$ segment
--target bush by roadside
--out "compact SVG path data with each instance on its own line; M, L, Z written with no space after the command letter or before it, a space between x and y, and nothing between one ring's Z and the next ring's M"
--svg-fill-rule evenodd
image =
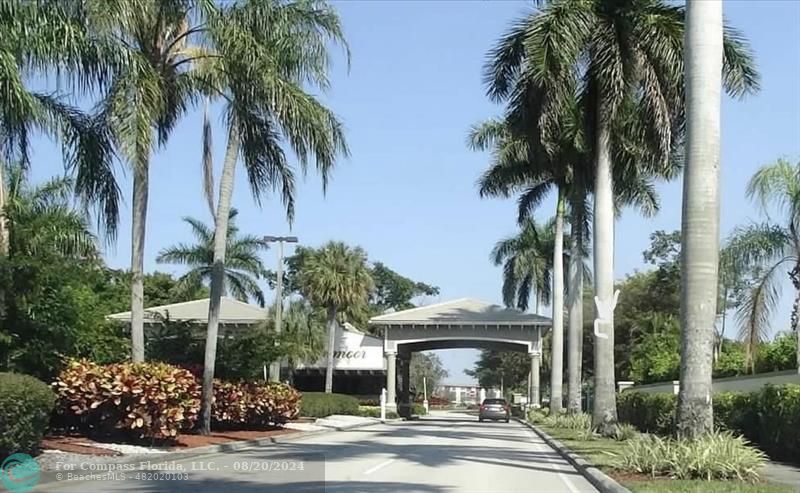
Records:
M191 428L196 421L200 407L200 386L196 378L187 370L162 363L125 363L106 365L99 365L86 360L75 360L68 362L53 386L58 396L57 418L67 427L89 433L96 432L107 433L118 431L135 438L145 438L168 439L176 436L182 430Z
M163 363L128 363L100 365L84 360L75 360L68 363L53 386L58 397L54 421L58 426L88 434L121 434L131 439L175 439L181 432L192 428L197 420L200 407L200 382L190 371ZM215 427L252 429L286 422L299 414L300 395L296 390L281 383L227 382L216 380L212 417Z
M645 435L630 441L618 457L617 467L621 470L645 474L652 477L665 476L677 479L734 480L755 483L760 479L759 472L766 462L764 453L749 445L745 439L727 432L709 434L693 440L658 437L654 435Z
M676 404L677 406L676 396L672 394L635 392L623 392L617 396L617 405L619 421L631 424L643 432L664 435L673 435L675 428Z
M300 410L300 416L321 418L335 414L346 415L359 415L359 400L349 395L317 392L305 392L302 395Z
M380 418L380 406L360 406L359 411L359 415L363 417ZM386 411L386 419L396 419L400 416L394 411Z
M798 461L800 456L800 384L787 384L778 386L768 385L757 391L748 393L733 392L717 393L713 398L715 424L718 428L740 434L769 454L772 458ZM617 401L620 421L632 424L642 431L656 433L662 435L672 435L674 431L674 423L676 396L669 394L650 394L628 391L620 394Z
M227 382L215 381L214 390L214 404L212 408L212 417L216 424L229 428L245 428L249 429L284 423L298 416L300 409L301 394L291 387L280 383L242 382Z
M0 457L19 452L28 453L35 452L46 430L55 403L56 397L47 384L33 377L25 375L12 373L0 373L0 431Z

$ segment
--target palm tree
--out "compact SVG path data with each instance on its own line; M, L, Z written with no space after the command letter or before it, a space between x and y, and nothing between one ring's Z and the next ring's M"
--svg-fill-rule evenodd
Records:
M725 250L737 272L754 272L752 283L736 313L741 326L739 335L745 344L748 363L753 366L758 344L767 336L769 322L780 297L780 271L789 267L788 275L796 291L789 325L800 341L800 333L798 319L800 315L800 161L793 163L780 158L777 162L761 167L750 180L746 195L757 202L766 214L769 207L774 207L784 216L783 224L764 222L737 228L730 237ZM800 349L798 349L797 362L800 373Z
M235 224L235 218L238 214L237 209L231 209L229 216L227 240L227 258L225 264L225 280L223 292L229 292L236 298L245 302L252 298L261 306L265 305L264 294L257 282L266 274L266 269L259 257L259 253L267 249L268 245L259 238L249 235L239 236L239 231ZM182 220L190 226L198 243L191 245L182 243L163 249L155 260L160 263L183 264L191 269L179 279L179 288L187 291L196 290L197 286L210 281L213 267L214 230L197 219L186 217Z
M90 230L86 214L79 210L71 199L74 189L74 180L68 177L53 178L37 185L33 185L29 182L27 170L19 164L11 165L6 164L4 176L5 180L4 187L7 192L6 202L3 213L7 221L9 233L8 239L9 255L16 256L35 256L41 251L55 251L65 259L85 261L99 259L99 254L96 238Z
M282 331L279 337L281 348L281 353L287 358L290 368L294 368L298 362L316 361L325 353L325 326L324 319L306 300L291 300L283 314Z
M502 290L504 305L524 311L528 309L531 296L535 301L535 310L538 315L539 303L550 304L552 292L551 284L553 276L553 255L555 239L553 219L543 226L536 223L535 219L527 218L516 235L505 238L496 243L490 255L491 261L497 266L503 265L503 285Z
M257 202L270 190L278 188L290 223L294 213L294 173L281 146L283 138L297 157L304 174L312 158L326 188L329 173L337 156L348 153L341 125L334 114L303 89L307 84L324 90L328 86L327 72L330 65L328 42L345 44L338 15L326 3L319 1L250 0L220 8L210 19L209 39L216 56L203 59L197 66L207 94L224 102L227 127L227 144L220 180L215 216L215 234L204 373L202 425L204 433L209 430L213 379L220 306L225 271L227 223L232 200L236 163L242 157L252 193ZM204 158L206 191L214 190L207 180L212 176L210 159ZM207 197L213 211L213 198Z
M68 177L56 177L34 185L29 180L28 169L20 164L4 164L2 188L7 192L5 205L0 213L7 220L6 252L0 263L0 285L3 295L0 311L0 366L6 371L32 372L48 379L61 358L57 350L68 350L75 341L65 333L65 326L49 327L54 320L46 314L54 310L60 315L67 313L52 305L62 293L53 282L54 278L64 283L70 276L60 267L78 264L85 267L82 272L88 272L101 263L97 240L90 230L88 218L78 202L73 200L74 180ZM56 353L43 354L42 350L44 338L53 343L45 346ZM56 270L43 268L47 265L56 266Z
M510 115L503 121L490 121L473 128L468 139L473 149L484 150L488 147L494 147L494 163L479 181L481 197L494 196L508 197L520 191L518 221L522 226L532 212L553 188L557 196L553 227L552 272L552 310L553 314L551 364L551 390L550 409L554 414L562 410L563 362L564 271L563 256L564 222L567 196L575 171L571 165L576 157L574 135L559 125L559 130L553 138L536 132L521 132L529 128L527 111L521 111L516 115ZM537 97L548 95L546 91L528 90L531 95Z
M192 67L195 60L205 53L189 42L202 34L200 27L204 25L206 5L195 6L193 0L167 0L156 2L142 2L135 0L119 0L108 5L95 4L88 20L98 33L119 40L128 62L114 69L111 85L98 106L105 123L110 130L121 154L133 169L131 271L131 315L132 359L136 362L144 360L144 311L143 288L145 235L148 201L150 160L156 146L163 147L167 142L172 130L195 97L197 82Z
M328 335L325 392L331 394L333 381L333 361L337 315L344 309L366 305L370 293L375 287L366 263L366 254L360 247L352 248L340 242L330 242L317 250L309 250L304 257L298 273L298 283L302 294L312 305L326 309Z
M723 53L722 0L687 1L685 38L687 137L683 198L682 227L681 351L680 388L678 399L678 434L694 437L713 431L713 413L710 399L713 361L713 331L718 293L720 122L721 88Z
M493 51L486 75L490 96L513 107L528 106L529 100L518 88L527 84L543 84L553 94L537 108L539 127L549 131L576 89L584 109L588 148L593 165L594 192L593 233L595 293L603 303L611 303L614 288L613 265L614 196L616 168L621 165L614 156L614 147L620 145L616 128L627 125L642 152L631 165L646 175L659 176L678 146L683 126L683 8L657 0L609 2L598 0L579 2L554 0L515 23ZM597 338L595 346L595 390L593 425L605 433L610 432L616 420L613 344L613 318L602 323L602 337ZM733 94L740 95L757 86L757 75L753 67L751 54L740 34L726 28L724 75L726 85Z
M8 181L1 176L8 163L17 163L24 170L30 166L30 138L38 132L62 142L65 166L74 176L70 181L84 206L97 206L98 224L112 241L115 236L118 217L119 192L113 173L113 152L108 135L98 119L64 102L58 93L28 90L24 81L32 77L47 77L56 73L76 93L103 88L108 84L108 69L121 63L115 43L93 35L85 20L85 5L80 2L30 2L23 0L7 0L0 5L0 66L0 145L0 209L5 206L10 191L3 188ZM8 231L6 218L0 217L0 254L8 253Z

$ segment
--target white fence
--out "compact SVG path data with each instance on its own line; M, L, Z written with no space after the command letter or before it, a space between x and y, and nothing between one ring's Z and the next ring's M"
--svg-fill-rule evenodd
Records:
M730 391L747 392L755 391L767 384L781 385L782 384L800 384L800 373L796 369L774 372L713 379L712 384L712 392L726 392ZM673 393L677 394L679 389L679 380L669 382L662 382L637 386L627 387L627 390L638 391L652 393Z

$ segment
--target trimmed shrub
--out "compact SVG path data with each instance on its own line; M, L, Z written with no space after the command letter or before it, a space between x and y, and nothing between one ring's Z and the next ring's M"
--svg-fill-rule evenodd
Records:
M359 409L358 415L363 417L380 418L380 407L372 406L361 406ZM387 410L386 415L386 419L396 419L400 417L396 412Z
M291 387L280 383L240 382L230 382L214 381L214 403L212 409L212 418L216 423L225 427L243 428L262 427L284 423L296 417L300 411L300 393Z
M58 397L58 415L68 427L88 432L99 431L108 433L115 429L138 438L174 438L181 430L191 428L195 423L200 407L200 387L196 379L189 371L162 363L124 363L101 366L86 360L73 360L68 363L53 386Z
M664 393L650 393L630 391L625 391L617 396L617 405L619 421L631 424L643 432L664 435L674 435L677 400L675 395Z
M349 395L317 392L307 392L302 394L302 399L300 407L300 416L322 418L328 416L337 414L344 415L359 415L359 404L357 399Z
M422 416L427 414L427 412L423 404L415 403L412 404L411 414L413 415Z
M535 409L535 408L528 411L527 421L533 424L540 424L544 423L548 415L547 409Z
M774 458L800 461L800 385L794 384L788 384L779 386L767 385L749 399L756 402L756 411L759 419L757 428L755 432L748 430L744 435L753 437L754 441ZM750 414L745 414L741 421L736 424L750 425L752 418Z
M614 426L611 436L614 440L619 441L626 441L634 438L639 435L637 428L630 424L624 423L622 424L618 424Z
M713 400L715 426L721 430L743 435L748 440L757 445L775 459L784 459L797 461L800 456L800 385L794 384L779 385L767 385L757 391L749 393L733 392L714 393ZM639 392L626 391L618 395L617 403L620 421L632 424L642 431L664 435L674 435L674 422L676 398L673 394L650 394Z
M47 384L31 376L12 373L0 373L0 431L0 458L17 452L31 453L36 451L46 431L50 417L55 404L56 397Z
M734 392L725 392L713 394L713 408L715 425L721 430L743 435L751 441L757 441L759 424L757 394Z
M547 416L544 420L543 424L550 427L574 430L592 430L592 420L591 415L583 413L577 414L562 414Z
M744 438L735 436L728 432L710 434L694 440L665 438L652 435L645 435L637 439L629 441L625 448L617 457L616 466L622 470L656 476L667 476L679 479L732 480L755 482L759 480L759 472L766 461L766 456L759 450L750 446Z

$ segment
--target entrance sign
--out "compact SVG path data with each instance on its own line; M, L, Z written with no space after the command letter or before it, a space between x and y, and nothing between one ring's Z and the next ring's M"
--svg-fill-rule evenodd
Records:
M334 358L334 370L366 370L381 371L385 370L385 366L383 346L383 340L360 331L348 323L343 326L337 326L335 335ZM326 357L314 362L307 362L297 365L298 369L318 368L322 369L326 367Z

